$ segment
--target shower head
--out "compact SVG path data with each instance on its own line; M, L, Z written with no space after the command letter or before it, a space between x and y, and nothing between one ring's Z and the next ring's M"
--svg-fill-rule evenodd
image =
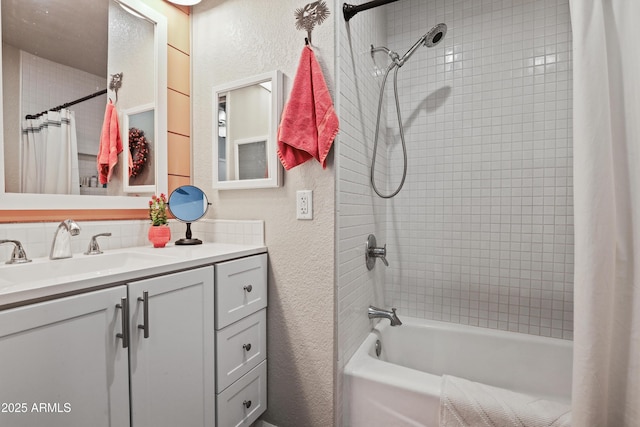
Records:
M425 37L424 44L427 47L432 47L438 44L445 36L447 31L447 27L445 23L440 23L435 26L425 34L424 39Z
M416 50L422 45L428 47L432 47L438 44L444 37L447 31L447 27L445 23L441 23L435 26L419 39L403 56L396 61L396 65L401 66L405 63Z

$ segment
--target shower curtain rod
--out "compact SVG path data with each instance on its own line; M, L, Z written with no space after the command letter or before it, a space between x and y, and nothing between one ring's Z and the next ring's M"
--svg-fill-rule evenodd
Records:
M42 112L38 114L34 115L26 115L24 119L35 119L41 116L49 111L58 111L64 108L67 108L71 106L85 101L107 93L107 89L102 90L87 96L78 99L58 106Z
M359 5L353 5L345 3L343 5L343 13L345 21L348 21L355 15L359 12L398 1L399 0L375 0Z

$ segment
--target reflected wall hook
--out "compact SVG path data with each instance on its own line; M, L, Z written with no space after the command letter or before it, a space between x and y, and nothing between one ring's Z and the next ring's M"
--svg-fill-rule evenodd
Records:
M109 89L115 92L115 99L116 97L115 103L117 103L118 99L118 91L122 84L123 72L119 72L121 73L111 74L111 79L109 85Z

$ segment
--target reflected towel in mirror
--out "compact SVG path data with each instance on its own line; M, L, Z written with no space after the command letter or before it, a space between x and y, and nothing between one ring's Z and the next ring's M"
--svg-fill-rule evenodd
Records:
M97 159L97 169L100 184L105 184L109 182L114 168L118 161L118 155L123 151L123 147L121 138L117 111L113 103L109 100L105 110L105 114L100 138L100 142ZM131 159L128 155L129 167L131 170Z

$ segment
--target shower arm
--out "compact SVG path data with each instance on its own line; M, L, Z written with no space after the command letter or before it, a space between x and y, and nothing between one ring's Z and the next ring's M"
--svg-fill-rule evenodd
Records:
M380 47L374 47L372 44L370 48L371 52L371 56L373 60L375 53L380 51L384 52L391 58L392 62L391 66L389 67L398 66L398 67L402 66L401 60L399 56L396 52L392 51L387 48L382 46Z
M343 14L345 21L349 22L348 21L359 12L391 3L399 0L375 0L359 5L355 5L344 3L343 6Z
M424 45L427 35L423 35L401 58L398 53L394 52L383 46L375 47L372 44L370 49L372 58L373 58L375 53L381 51L386 53L397 67L402 67L404 64L423 43Z

